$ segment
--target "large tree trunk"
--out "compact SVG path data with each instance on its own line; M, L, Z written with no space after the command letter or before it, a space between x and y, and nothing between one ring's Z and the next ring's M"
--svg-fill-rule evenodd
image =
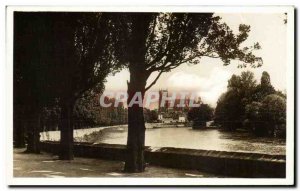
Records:
M146 69L147 68L145 60L147 50L146 45L148 34L149 27L152 20L153 19L152 14L146 13L136 15L134 12L131 16L132 22L132 37L129 48L128 52L129 56L129 61L130 81L128 84L128 103L132 100L133 96L137 93L141 93L142 99L144 98L145 90L146 83L149 76ZM145 125L142 105L135 104L128 108L128 126L127 149L127 153L124 170L127 172L143 172L145 168L144 156L145 136Z
M34 108L30 117L29 122L29 126L27 136L27 148L26 152L29 153L34 153L39 154L40 152L40 129L41 113L41 109L39 108Z
M14 112L14 120L13 118L14 125L13 123L14 128L13 131L14 129L13 135L14 133L14 147L17 148L24 148L25 146L25 132L24 123L22 119L21 118L21 114L17 111L18 112Z
M72 160L74 159L73 148L73 110L75 102L71 101L66 101L62 103L61 108L61 130L60 149L59 159L62 160Z
M138 105L139 104L135 104L131 106L133 107L128 107L128 126L127 149L127 153L124 170L127 172L143 172L145 168L144 154L145 138L145 125L143 111L143 107ZM128 104L136 93L140 92L142 96L142 100L144 97L146 81L142 76L138 76L131 73L130 83L128 83Z

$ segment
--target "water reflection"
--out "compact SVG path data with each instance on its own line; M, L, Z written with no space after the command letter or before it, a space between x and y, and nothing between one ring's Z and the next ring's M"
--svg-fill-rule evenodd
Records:
M150 128L146 128L146 137L145 144L146 146L161 147L173 147L182 148L203 149L210 150L229 151L250 152L272 154L285 154L285 141L276 139L269 138L255 137L246 132L229 132L221 131L216 129L194 130L190 128L160 128L156 129ZM103 129L99 128L92 131L85 130L87 133L77 133L76 141L80 141L97 143L120 144L126 144L127 140L127 126L120 126L116 127ZM43 137L50 136L49 135Z

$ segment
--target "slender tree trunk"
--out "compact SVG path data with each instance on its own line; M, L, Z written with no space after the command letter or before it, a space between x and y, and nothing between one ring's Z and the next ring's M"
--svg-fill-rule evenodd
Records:
M145 168L144 154L145 138L145 124L143 112L143 107L138 105L139 104L135 104L131 106L133 107L128 107L128 126L127 149L127 153L124 170L127 172L143 172ZM136 93L141 93L142 99L144 98L145 88L146 82L145 78L141 75L138 76L133 73L132 72L129 84L128 82L128 105Z
M61 135L60 144L60 149L59 159L62 160L72 160L74 159L73 148L73 110L75 102L71 101L66 101L62 103L61 110L61 132L60 137Z
M34 108L31 115L29 125L29 129L27 135L28 136L27 141L27 148L26 152L29 153L34 153L39 154L40 152L40 128L41 114L41 110L38 106L37 108Z
M24 105L20 104L14 99L16 99L14 96L13 111L13 135L14 147L17 148L24 148L25 146L25 129L24 116L25 114L24 109Z

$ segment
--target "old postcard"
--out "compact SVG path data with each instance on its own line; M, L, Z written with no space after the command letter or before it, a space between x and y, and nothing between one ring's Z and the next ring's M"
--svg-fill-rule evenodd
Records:
M290 6L256 7L163 6L141 7L73 7L7 6L7 73L11 91L7 91L7 113L8 143L10 150L8 154L8 176L10 185L149 185L294 185L294 179L294 8Z

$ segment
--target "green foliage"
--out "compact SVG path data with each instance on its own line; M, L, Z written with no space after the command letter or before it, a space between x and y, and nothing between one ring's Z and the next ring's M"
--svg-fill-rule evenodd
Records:
M217 124L221 125L221 127L227 130L234 130L240 127L242 122L242 115L241 115L243 108L241 104L241 100L238 96L237 92L232 90L223 94L219 99L216 106L214 120Z
M187 117L189 121L193 121L193 126L201 126L205 125L206 122L212 120L213 114L213 108L212 108L207 104L202 104L198 107L194 107L189 110L188 115Z
M250 30L250 26L243 24L240 25L238 34L234 34L227 24L222 22L221 18L213 15L213 13L121 13L116 15L115 20L115 25L121 25L120 32L123 44L118 48L123 50L124 54L120 54L121 58L118 58L123 61L124 65L128 66L131 72L139 73L139 77L144 80L147 80L151 73L158 71L159 73L157 77L146 89L147 90L154 85L163 72L168 72L184 63L191 64L199 64L202 57L208 57L221 59L225 65L230 64L232 60L237 60L241 61L240 68L249 65L253 67L258 67L262 65L262 58L254 56L253 52L261 48L257 42L251 46L245 47L241 45L247 40Z
M54 131L59 129L60 127L60 115L61 111L60 107L56 104L49 107L44 107L42 111L41 117L41 121L43 129L43 131Z
M114 107L115 99L111 98L105 97L105 103L112 103L112 107L101 107L99 104L99 100L100 94L91 94L89 95L79 99L76 103L74 110L74 119L75 123L74 124L75 128L83 128L97 126L101 126L118 125L127 123L127 110L128 109L124 108L123 104L119 104L118 107Z
M247 105L246 107L246 111L247 119L255 121L259 121L261 116L261 113L262 103L258 102L252 102L252 103Z
M217 103L215 114L215 119L216 123L220 124L224 129L229 130L234 130L241 127L244 120L245 110L245 106L252 101L251 97L256 87L256 82L254 78L254 74L248 71L246 72L242 72L241 76L234 75L229 79L228 84L228 88L227 92L222 95L219 99Z
M274 94L276 92L274 88L271 84L270 77L268 73L264 71L262 74L261 81L261 83L257 86L254 94L253 95L253 100L260 101L266 96L272 94Z
M63 13L57 17L54 15L50 15L52 27L49 30L56 39L52 41L53 45L51 54L49 55L52 68L53 75L56 75L53 85L56 90L59 90L58 95L60 99L74 99L74 101L82 96L86 92L97 86L104 86L105 79L109 73L112 73L119 70L120 66L118 52L115 48L119 42L117 36L115 28L111 23L111 15L107 13Z
M262 102L261 112L262 114L262 120L266 123L266 127L268 131L268 134L271 135L285 137L286 127L286 99L280 96L275 94L272 94L265 97Z
M262 117L261 108L262 110L262 103L260 102L256 102L254 101L246 106L246 113L245 111L246 118L244 122L244 126L250 131L254 133L256 135L261 136L267 134L266 130L264 127L264 123Z
M251 131L255 134L259 136L273 136L278 137L285 138L286 126L286 99L283 97L276 94L270 94L263 99L262 102L253 102L246 106L246 110L247 124Z
M270 136L285 137L285 124L286 116L285 118L286 113L285 109L286 105L286 97L283 93L279 91L275 91L274 87L271 84L270 77L267 72L262 72L261 83L257 86L255 91L252 97L254 102L253 102L246 107L247 112L246 119L247 124L250 126L251 131L260 136ZM257 115L254 118L254 113Z
M14 110L18 111L14 116L20 118L29 118L32 113L38 113L42 115L41 117L31 116L36 118L40 118L42 126L52 129L56 126L67 126L57 122L57 119L66 121L65 119L71 120L71 117L56 117L57 113L55 107L68 108L72 109L76 101L89 91L95 87L104 88L105 79L109 73L113 73L119 70L122 66L118 59L121 53L117 47L121 47L119 37L119 25L112 24L113 14L106 13L50 12L15 12L14 18ZM79 116L85 119L87 125L93 125L94 113L90 111L91 107L81 107ZM35 126L40 125L37 122ZM36 131L37 128L31 130Z
M53 74L49 72L50 64L48 57L52 51L51 43L44 43L47 41L51 41L51 35L49 31L50 23L46 13L40 13L40 14L25 12L16 12L14 15L14 100L18 107L34 108L35 107L47 106L55 101L55 91L52 91L50 84L53 79Z
M245 128L252 132L258 136L270 136L285 137L286 106L286 95L279 91L275 91L274 87L271 84L270 75L266 72L263 71L260 84L256 85L253 73L249 72L244 72L239 76L233 75L228 82L228 90L219 98L215 112L215 122L225 129L232 130L239 128Z
M17 42L15 48L15 66L16 70L15 75L16 83L20 84L18 89L25 91L20 93L27 99L26 95L42 106L56 99L77 99L83 95L86 91L90 90L96 86L103 85L108 74L117 71L121 66L117 58L120 58L117 47L118 39L116 26L111 24L112 15L107 13L76 13L46 12L32 13L22 12L15 15L16 26L15 31L15 41Z
M158 111L156 110L152 110L145 108L144 109L144 115L145 121L150 123L157 122L158 118Z

